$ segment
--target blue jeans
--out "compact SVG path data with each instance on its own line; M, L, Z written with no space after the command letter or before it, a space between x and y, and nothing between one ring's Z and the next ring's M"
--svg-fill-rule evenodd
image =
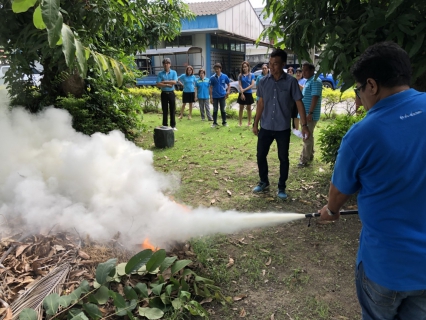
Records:
M388 289L368 279L364 272L363 266L361 261L356 271L356 284L358 299L362 309L362 320L426 320L426 290L406 291L396 291Z
M225 97L221 98L213 98L213 124L217 124L218 109L218 105L220 105L220 110L222 119L222 123L223 125L226 124L226 120L225 103Z
M267 156L269 152L271 145L275 139L277 146L278 152L278 156L280 163L280 175L278 185L278 189L285 191L286 187L286 182L288 178L289 166L289 153L290 133L290 129L282 131L274 131L268 130L261 128L258 134L257 153L257 163L258 165L260 182L263 182L269 184L268 173L268 167Z

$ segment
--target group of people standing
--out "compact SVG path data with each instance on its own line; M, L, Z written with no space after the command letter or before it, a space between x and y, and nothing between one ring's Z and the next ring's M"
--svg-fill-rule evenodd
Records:
M217 121L218 111L220 106L222 121L222 126L227 126L225 107L225 101L230 93L229 78L221 72L222 68L220 62L214 65L215 74L206 80L206 74L205 70L201 68L198 73L199 79L195 78L193 66L187 66L185 73L178 78L175 70L170 69L171 63L170 58L164 58L163 63L164 70L160 72L157 77L157 85L161 90L161 102L163 114L163 126L168 126L168 115L170 111L170 125L175 131L177 130L175 117L176 109L176 98L174 92L174 86L179 83L183 86L182 103L180 114L178 118L181 120L187 103L189 106L188 120L192 120L192 111L193 103L198 101L201 115L201 120L213 121L212 127L218 126ZM213 104L213 116L211 115L209 102Z

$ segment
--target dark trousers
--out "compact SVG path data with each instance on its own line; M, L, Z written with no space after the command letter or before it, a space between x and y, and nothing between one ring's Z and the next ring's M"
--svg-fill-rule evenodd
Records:
M269 152L271 144L275 140L277 144L278 153L278 157L280 162L280 175L278 185L278 189L285 190L286 186L286 182L288 178L289 164L289 153L290 133L290 129L282 131L276 131L266 130L261 128L258 134L257 153L257 160L259 172L260 181L269 184L268 173L268 167L267 156Z
M172 91L168 92L166 91L162 91L161 96L161 101L163 116L163 121L162 125L164 126L168 126L168 113L170 110L170 126L172 127L176 127L175 112L176 114L176 100L175 93Z
M217 124L218 109L218 105L220 105L220 109L222 120L222 124L226 124L226 120L225 103L225 97L221 98L213 98L213 123L216 124Z

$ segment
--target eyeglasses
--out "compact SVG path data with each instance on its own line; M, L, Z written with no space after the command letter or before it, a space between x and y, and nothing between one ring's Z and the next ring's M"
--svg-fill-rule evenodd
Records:
M360 94L360 90L364 87L365 87L367 83L364 83L364 84L358 87L354 88L354 91L356 95L358 98L359 99L361 99Z

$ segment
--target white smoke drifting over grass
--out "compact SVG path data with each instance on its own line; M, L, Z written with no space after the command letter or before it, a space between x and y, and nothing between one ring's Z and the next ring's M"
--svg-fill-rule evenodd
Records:
M153 152L141 149L127 140L121 132L114 131L107 135L96 133L90 137L76 132L71 126L71 116L64 110L49 108L37 115L31 115L18 107L9 112L3 106L0 110L0 222L3 229L11 223L18 221L21 227L35 231L48 230L53 227L70 230L74 228L81 234L87 233L93 238L100 240L108 240L119 230L125 243L131 245L142 242L147 236L156 246L162 246L172 241L182 241L194 236L223 232L228 233L243 229L286 222L297 219L303 219L304 215L262 214L242 214L234 211L222 212L213 208L208 209L200 208L191 211L169 199L164 192L174 184L174 179L153 169Z

